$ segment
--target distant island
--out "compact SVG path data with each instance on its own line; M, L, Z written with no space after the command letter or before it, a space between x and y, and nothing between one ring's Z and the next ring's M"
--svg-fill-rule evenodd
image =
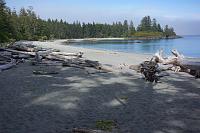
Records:
M34 12L32 7L27 8L29 9L21 8L18 14L16 10L11 10L6 4L3 0L0 0L0 43L7 42L22 40L42 40L65 39L70 39L93 38L124 38L141 40L146 39L151 39L176 38L178 37L175 32L173 28L166 25L163 29L161 26L156 20L155 18L151 19L151 17L147 16L143 17L139 25L135 28L133 21L128 22L126 19L122 22L114 22L111 24L106 24L108 23L103 24L92 22L94 23L81 23L77 21L73 23L69 23L65 21L54 19L56 20L50 19L46 20L42 19Z

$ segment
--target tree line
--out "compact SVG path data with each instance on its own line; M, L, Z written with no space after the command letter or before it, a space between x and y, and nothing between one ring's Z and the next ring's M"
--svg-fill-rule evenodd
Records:
M170 28L167 24L164 29L163 29L159 23L157 23L156 19L151 19L150 16L146 16L142 19L140 24L135 28L133 21L128 22L127 20L120 22L113 22L112 24L88 23L81 23L78 21L71 23L61 20L54 19L43 20L34 12L32 7L27 8L29 9L21 8L18 13L15 9L11 10L6 4L4 0L0 0L0 42L6 42L12 40L36 40L59 39L83 38L94 38L117 37L131 37L137 34L143 32L148 33L153 32L158 33L163 36L171 36L176 35L173 28Z

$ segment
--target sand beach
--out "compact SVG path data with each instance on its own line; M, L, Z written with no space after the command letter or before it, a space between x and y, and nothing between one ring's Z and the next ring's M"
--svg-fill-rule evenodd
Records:
M112 132L119 133L199 133L200 131L200 79L196 79L192 76L188 74L180 72L176 73L171 71L164 72L165 76L160 79L160 83L151 83L147 82L143 79L141 74L129 69L129 65L136 65L145 60L148 60L153 56L148 54L139 54L97 50L74 47L70 45L63 45L64 39L51 42L40 42L36 41L32 44L45 48L52 48L60 50L62 52L83 52L83 58L98 61L105 66L114 71L106 73L87 73L94 71L91 69L82 69L70 67L65 67L49 66L45 69L54 69L60 73L53 75L34 75L33 71L39 69L43 69L39 66L32 66L27 62L20 64L13 68L0 73L0 133L71 133L73 128L77 128L98 129L96 123L101 120L111 120L116 124Z

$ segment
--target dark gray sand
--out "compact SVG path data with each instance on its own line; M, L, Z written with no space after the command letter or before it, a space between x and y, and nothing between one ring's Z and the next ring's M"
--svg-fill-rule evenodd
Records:
M41 68L37 66L31 66L27 63L18 65L17 67L0 73L0 133L71 133L72 128L85 128L96 129L96 121L103 120L111 120L115 122L116 126L114 132L119 133L200 133L200 79L196 79L188 74L168 72L169 76L161 78L161 83L155 84L145 82L139 74L126 68L132 64L137 64L151 56L147 55L131 54L107 51L92 50L61 45L62 40L55 42L33 42L42 47L49 47L58 49L64 52L84 52L84 57L88 59L101 61L99 62L118 70L111 73L104 73L88 74L96 71L90 69L84 70L76 68L55 68L53 67ZM34 75L32 70L47 70L56 70L60 74L50 75Z
M0 133L70 133L73 127L97 129L95 122L99 120L114 120L117 126L116 131L120 133L200 133L200 81L184 73L169 73L169 76L165 76L161 80L162 83L154 84L145 82L140 75L134 72L128 73L107 73L89 74L84 70L73 68L56 68L59 72L59 74L51 75L33 75L32 70L41 69L36 66L30 66L28 63L17 66L17 67L0 73ZM50 69L55 69L55 68L47 68Z

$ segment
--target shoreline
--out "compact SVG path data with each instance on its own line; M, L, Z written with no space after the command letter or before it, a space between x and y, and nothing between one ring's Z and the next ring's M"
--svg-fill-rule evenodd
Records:
M154 54L144 53L145 54L137 53L132 53L117 51L106 50L98 49L93 49L78 47L73 46L69 45L63 45L63 43L67 40L55 40L57 41L49 42L42 42L34 41L33 44L40 47L57 49L61 51L62 52L73 52L75 53L80 52L84 52L83 57L89 59L98 61L103 64L109 64L114 66L118 66L121 64L133 65L137 65L141 63L143 61L147 59L150 60L150 59L153 55Z
M84 52L84 56L91 58L95 60L95 59L92 55L92 54L101 53L111 53L118 54L123 57L126 58L126 56L129 57L134 57L136 58L131 58L131 60L137 60L137 62L138 64L147 59L150 60L150 58L152 58L155 53L149 53L131 52L119 51L103 49L93 48L88 48L73 46L73 45L77 45L72 43L73 44L71 45L65 42L69 40L70 39L65 39L61 40L58 40L42 42L38 41L31 41L35 43L33 44L38 46L38 44L43 47L50 48L58 49L64 52ZM105 39L109 40L113 40L113 38L95 38L98 40L105 40ZM200 58L198 57L187 56L186 58L190 58L200 60ZM78 41L82 41L85 39L74 39L74 40ZM114 38L114 40L116 40L123 39L125 38ZM96 58L99 59L104 62L105 61L101 58ZM120 60L124 61L126 59L120 58ZM138 58L142 58L141 59L139 63ZM130 65L130 61L125 61L129 63Z
M85 41L97 42L100 41L115 41L120 40L118 41L123 40L133 40L137 41L150 40L155 40L170 39L176 39L183 38L182 36L176 35L177 36L163 37L159 37L161 36L155 37L137 37L135 36L126 38L126 37L117 38L113 37L109 38L90 38L74 39L62 39L67 41L64 42L69 43L75 43Z

